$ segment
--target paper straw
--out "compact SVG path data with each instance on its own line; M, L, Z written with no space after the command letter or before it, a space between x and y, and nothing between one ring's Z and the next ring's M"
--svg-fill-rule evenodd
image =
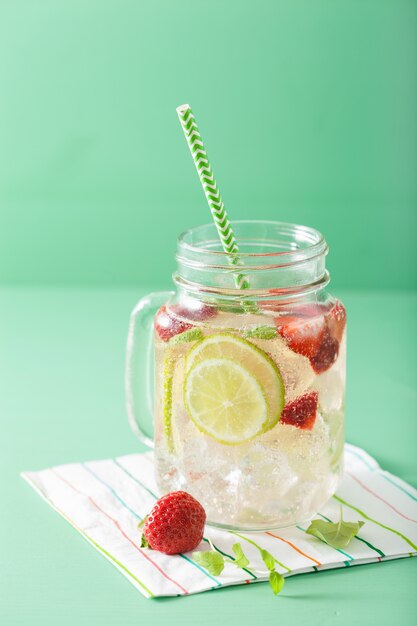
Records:
M195 119L193 112L188 104L183 104L176 109L189 147L214 220L221 243L231 265L237 266L241 265L241 261L239 257L239 249L225 208L206 153ZM249 285L245 275L240 273L234 275L236 286L240 289L248 289Z

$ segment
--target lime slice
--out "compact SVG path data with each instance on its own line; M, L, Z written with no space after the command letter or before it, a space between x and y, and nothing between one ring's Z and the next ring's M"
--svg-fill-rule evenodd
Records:
M173 387L174 365L175 362L172 354L172 350L168 349L167 350L164 357L163 366L163 400L162 404L163 420L163 425L167 449L170 453L174 452L172 437L171 418L172 420L172 391Z
M185 382L184 397L185 405L193 421L200 430L222 443L229 445L235 445L254 437L262 432L268 422L268 404L261 385L255 377L244 367L238 363L226 358L208 358L198 363L190 369Z
M284 385L277 365L264 351L248 341L233 334L222 333L208 336L194 345L187 355L185 365L186 375L194 367L207 359L226 358L245 368L250 375L258 381L262 388L268 404L268 419L264 430L269 430L277 423L280 418L284 404Z

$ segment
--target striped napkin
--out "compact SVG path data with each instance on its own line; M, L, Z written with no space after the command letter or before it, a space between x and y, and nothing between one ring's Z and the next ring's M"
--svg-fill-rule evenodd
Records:
M149 512L158 496L154 477L152 452L111 459L63 465L36 472L23 472L22 477L91 544L115 566L145 597L185 595L231 585L258 582L268 579L249 569L241 570L228 563L220 576L213 576L193 560L190 553L172 556L140 548L140 535L136 525ZM337 493L315 517L336 522L339 518L341 502L345 521L366 521L359 533L345 550L335 549L306 533L306 524L274 531L259 533L242 533L241 543L254 569L264 571L265 567L260 558L258 550L244 538L253 540L271 553L281 565L276 569L285 576L412 556L417 554L417 491L397 477L381 469L375 460L360 448L347 444L345 448L345 472L343 481ZM200 549L209 548L208 538L222 554L233 559L232 545L237 541L237 537L226 531L207 527Z

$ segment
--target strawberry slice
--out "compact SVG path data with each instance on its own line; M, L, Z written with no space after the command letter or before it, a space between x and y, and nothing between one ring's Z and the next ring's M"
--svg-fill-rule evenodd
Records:
M340 301L336 301L336 304L334 305L326 316L326 320L327 324L330 334L333 338L339 342L341 341L346 323L346 311L343 305Z
M330 332L326 326L319 348L316 353L310 358L310 362L313 369L317 374L321 374L330 368L336 360L339 352L339 342L335 338L331 336Z
M176 335L192 328L194 325L188 322L203 321L211 318L216 315L217 311L215 307L199 302L192 302L192 304L186 304L182 303L173 305L168 309L165 305L160 308L155 317L155 329L162 340L166 342Z
M310 318L302 318L294 316L280 316L274 320L280 335L284 338L288 345L293 351L306 357L311 358L318 352L324 336L325 330L325 324L323 316L318 316Z
M305 394L297 398L285 406L281 415L280 422L285 424L294 426L300 429L307 430L312 430L315 422L318 403L318 393L314 391Z
M295 352L309 358L312 368L317 374L321 374L330 368L337 359L339 352L339 346L346 323L346 312L341 302L337 301L330 310L320 303L308 303L295 306L293 310L295 314L280 316L274 319L279 333L285 339L289 347Z
M192 324L187 323L175 317L171 311L165 305L160 308L155 317L155 329L159 336L163 341L167 342L174 336L192 328Z

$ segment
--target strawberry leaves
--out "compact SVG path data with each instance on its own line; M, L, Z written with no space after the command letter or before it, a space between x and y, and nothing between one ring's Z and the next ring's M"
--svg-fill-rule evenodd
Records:
M219 575L223 570L226 559L220 553L215 550L210 550L208 551L201 551L193 552L192 557L195 562L203 567L211 574L215 576Z
M270 572L274 571L275 567L275 560L273 556L267 551L261 548L260 552L262 559Z
M328 522L323 520L314 520L310 525L306 532L316 537L322 541L335 548L340 549L347 547L351 541L357 534L364 523L362 520L354 523L340 521L337 523Z
M323 520L313 520L306 532L307 533L312 535L336 549L342 549L347 547L351 541L358 533L361 528L364 524L364 521L350 522L345 522L343 519L343 512L341 507L340 517L339 521L335 523Z
M236 561L235 559L234 564L238 567L243 569L249 565L249 561L245 555L242 548L240 543L235 543L232 547L233 552L236 556Z
M275 596L276 595L281 591L284 585L284 578L279 573L274 570L270 572L269 582L273 592Z
M232 559L227 558L217 550L209 539L211 550L193 552L192 557L197 563L206 569L211 574L215 576L221 574L227 562L245 571L250 562L244 553L241 544L238 542L232 545L232 550L236 558ZM269 575L269 582L273 592L276 596L280 592L284 584L284 579L275 568L276 560L267 550L263 549L251 540L242 537L258 549L263 561L268 569ZM267 573L252 569L254 571L264 575Z
M264 549L261 549L260 552L262 558L265 564L270 572L269 578L269 582L273 592L275 596L281 591L284 585L284 577L277 572L275 568L275 564L276 560L269 552Z

